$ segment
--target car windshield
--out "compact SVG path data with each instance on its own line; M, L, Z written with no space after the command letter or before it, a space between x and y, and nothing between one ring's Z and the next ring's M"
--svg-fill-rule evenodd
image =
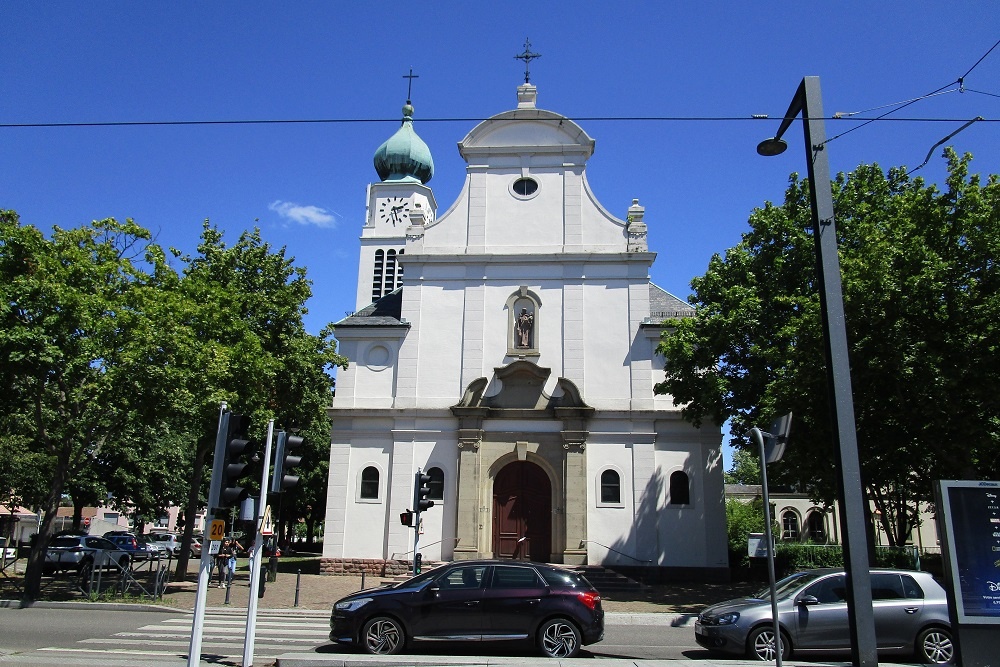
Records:
M72 547L79 546L81 540L77 537L55 537L50 544L50 547Z
M438 575L442 573L438 570L430 570L395 585L394 588L419 588Z
M822 573L814 572L800 572L791 575L777 582L775 585L776 598L779 600L787 598L796 590L822 576ZM765 587L756 593L753 597L757 599L770 600L770 587Z

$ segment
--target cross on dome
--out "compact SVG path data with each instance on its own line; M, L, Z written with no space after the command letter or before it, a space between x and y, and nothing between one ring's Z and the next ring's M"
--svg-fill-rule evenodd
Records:
M530 41L526 38L524 46L524 53L514 56L515 59L525 60L525 84L530 83L530 71L529 69L530 61L541 57L541 54L531 52L530 47Z

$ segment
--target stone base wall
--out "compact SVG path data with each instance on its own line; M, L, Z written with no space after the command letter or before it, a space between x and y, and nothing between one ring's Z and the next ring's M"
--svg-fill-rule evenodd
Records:
M358 575L362 574L380 576L392 576L409 573L413 563L409 560L361 559L344 558L323 558L320 562L320 574L338 576Z

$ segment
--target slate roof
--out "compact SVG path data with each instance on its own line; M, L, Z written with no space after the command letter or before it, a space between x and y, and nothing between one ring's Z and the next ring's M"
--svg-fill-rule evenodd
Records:
M695 308L689 304L652 283L649 284L650 319L656 322L672 318L695 317Z
M407 325L401 321L402 286L362 309L334 324L336 328L352 327L393 326Z

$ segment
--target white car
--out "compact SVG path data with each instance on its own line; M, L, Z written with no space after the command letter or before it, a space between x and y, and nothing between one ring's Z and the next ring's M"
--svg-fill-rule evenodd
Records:
M2 555L2 560L5 562L17 559L17 552L16 547L10 546L8 545L8 541L6 537L0 537L0 555Z
M150 539L154 542L166 548L176 557L180 555L181 549L182 536L175 533L154 532L149 534ZM190 556L197 559L201 554L201 542L196 539L192 539Z

